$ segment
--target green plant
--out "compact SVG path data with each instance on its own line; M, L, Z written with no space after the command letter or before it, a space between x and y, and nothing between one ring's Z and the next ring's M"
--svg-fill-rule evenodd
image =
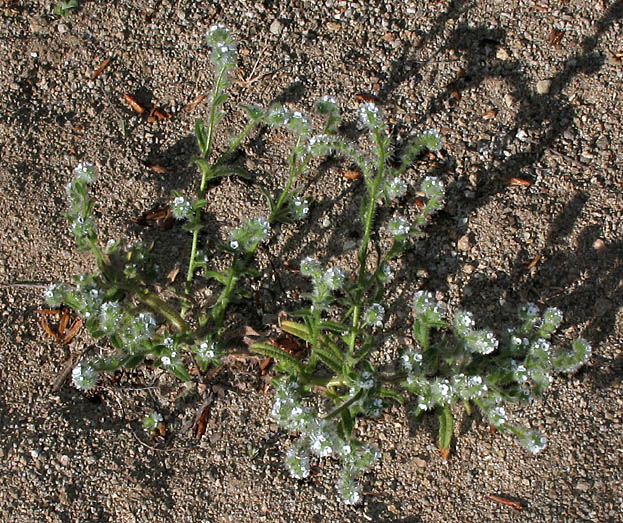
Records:
M59 16L65 17L71 14L75 10L79 7L78 0L70 0L66 1L62 1L54 8L53 13Z
M53 285L45 294L53 307L65 303L80 315L94 338L107 337L113 350L98 359L82 362L73 370L73 384L85 390L96 385L100 373L135 367L146 360L185 381L191 380L187 365L192 361L203 373L226 353L223 341L230 305L249 298L243 283L258 276L253 262L257 249L281 223L306 218L310 205L300 193L296 180L308 170L314 157L341 155L356 163L363 175L365 193L360 205L361 239L357 255L357 268L351 279L340 267L327 267L309 256L300 262L301 274L311 280L311 291L304 295L311 305L292 314L298 321L282 321L281 329L304 342L309 351L302 359L269 342L254 343L252 351L277 359L273 416L284 429L301 434L286 455L286 467L296 479L309 475L312 456L338 458L343 468L337 487L346 503L356 503L361 497L358 479L380 457L376 448L356 438L356 421L359 416L379 417L390 400L405 404L410 395L417 398L416 414L435 409L439 412L439 445L446 456L450 449L455 403L462 402L469 413L475 404L494 427L516 434L524 447L535 453L545 446L542 434L509 423L503 406L507 402L525 403L540 395L550 383L553 370L574 372L591 354L587 341L576 340L569 351L554 350L548 340L563 319L560 310L549 308L541 316L532 304L520 308L520 326L497 338L492 331L475 329L472 314L458 310L449 321L442 305L428 292L416 291L413 301L413 338L416 346L397 351L394 364L380 366L375 354L384 341L385 305L392 288L392 266L420 235L434 213L443 206L444 190L441 180L424 176L419 186L422 202L412 223L392 210L392 203L408 191L402 176L423 151L438 151L442 144L439 134L429 130L407 146L400 157L395 151L380 108L367 102L359 108L359 128L368 132L371 153L365 152L339 135L340 114L336 100L324 96L315 106L325 119L321 132L313 135L311 122L302 114L277 105L265 109L247 105L248 124L218 156L214 152L215 125L222 119L229 73L235 62L235 46L227 29L216 25L207 32L216 71L208 121L196 121L195 132L200 154L193 159L201 175L197 199L188 199L176 191L170 209L191 236L191 250L183 295L175 301L165 301L151 284L157 275L148 246L111 241L103 248L99 246L88 188L97 175L92 164L80 164L67 188L70 204L67 216L80 250L89 250L96 258L98 272L75 277L73 285ZM232 161L233 153L257 125L286 127L294 135L294 146L288 158L288 176L284 187L277 195L259 186L268 203L268 217L247 219L211 254L198 249L207 185L217 177L249 175ZM214 304L208 308L195 307L191 296L198 275L222 288ZM229 257L228 267L219 271L209 268L216 255ZM154 429L158 420L152 417L145 427ZM382 226L381 217L390 214Z

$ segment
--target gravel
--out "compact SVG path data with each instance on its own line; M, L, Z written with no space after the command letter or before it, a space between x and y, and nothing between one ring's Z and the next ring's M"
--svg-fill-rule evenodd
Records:
M139 0L132 2L84 2L70 17L57 18L49 1L6 2L1 6L0 135L1 230L0 247L0 470L6 487L0 491L0 519L7 521L515 521L621 521L623 501L622 289L623 259L622 136L621 123L623 1L535 2L531 0L465 2L243 1L222 5L196 1ZM237 362L215 378L206 434L197 441L188 429L207 392L196 386L187 389L147 367L109 377L93 393L83 394L66 383L56 391L52 386L70 357L99 349L82 333L68 348L55 345L39 327L37 309L44 306L41 288L16 283L63 281L93 266L89 257L75 251L64 217L66 185L78 161L94 161L102 173L94 188L101 237L153 241L165 275L189 255L188 236L180 229L141 228L130 219L170 199L173 188L191 196L197 187L193 120L207 117L208 102L184 110L197 96L210 94L212 72L203 34L213 23L227 24L237 38L240 58L217 147L225 145L227 131L245 124L239 105L280 101L309 113L319 95L335 95L350 121L358 108L357 93L378 98L398 144L431 127L439 130L446 144L438 156L424 159L405 176L412 187L399 206L406 217L416 215L415 184L425 174L440 175L448 188L447 205L398 268L396 293L390 304L397 340L409 316L406 304L417 288L433 289L452 309L469 308L481 324L508 326L519 303L529 300L565 311L564 339L582 334L593 344L593 359L575 377L557 377L541 402L509 411L515 419L547 434L549 447L536 457L526 454L509 435L491 434L481 418L455 410L457 439L446 462L436 448L436 421L428 416L419 420L393 405L380 420L358 422L357 433L380 448L384 456L364 479L364 503L354 507L342 505L333 489L338 471L330 458L317 463L310 480L290 480L280 460L293 439L270 421L271 398L251 362ZM307 225L284 228L258 260L263 277L252 305L234 310L231 321L261 329L281 310L295 311L304 282L281 264L313 253L351 269L355 258L352 248L362 185L341 175L347 164L316 164L304 186L315 201ZM227 178L209 190L206 243L211 246L247 217L265 214L265 201L253 185ZM245 162L269 189L284 183L289 136L276 131L244 146ZM161 106L173 117L150 124L122 100L128 92L148 107ZM168 430L164 438L151 437L141 426L141 417L154 411L162 413ZM492 494L522 503L521 512L491 499ZM111 63L94 79L94 73L108 57ZM287 292L275 292L275 277Z

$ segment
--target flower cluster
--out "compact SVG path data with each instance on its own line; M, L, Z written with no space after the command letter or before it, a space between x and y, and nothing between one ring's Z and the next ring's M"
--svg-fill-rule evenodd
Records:
M230 235L229 246L232 250L244 253L253 253L259 244L266 241L270 232L270 224L264 217L259 218L247 219L243 225L233 231Z
M326 308L332 301L332 293L340 289L344 283L345 275L344 271L337 267L331 267L324 270L319 262L315 258L307 257L301 261L300 270L303 275L311 278L313 285L313 291L310 297L313 309L320 311Z
M335 424L320 417L318 411L303 404L303 400L308 391L303 389L297 382L290 381L272 380L275 387L275 401L271 414L283 429L300 432L301 436L293 443L286 455L285 464L292 477L299 479L307 478L310 473L310 461L312 454L320 458L334 456L342 463L341 475L336 488L346 503L355 504L361 500L361 491L357 479L377 461L381 454L373 447L352 439L346 440L338 433ZM374 406L377 410L383 407L376 402Z

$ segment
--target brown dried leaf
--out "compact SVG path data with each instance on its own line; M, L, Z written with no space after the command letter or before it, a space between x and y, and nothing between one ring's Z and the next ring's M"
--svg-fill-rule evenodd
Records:
M487 120L491 120L495 118L497 115L497 111L493 109L490 109L483 114L483 119Z
M564 35L564 34L561 30L554 28L552 28L552 29L549 36L549 41L550 45L554 46L559 47L561 42Z
M504 505L509 506L515 510L520 511L524 508L521 502L517 501L511 500L507 498L490 494L492 495L488 495L489 499Z
M526 268L529 270L535 268L537 264L541 261L543 255L539 254L532 260L527 264Z
M57 333L59 337L63 337L64 334L70 319L70 314L68 309L64 309L57 329Z
M358 93L354 95L354 100L358 102L377 102L378 100L376 96L370 94L362 93Z
M205 100L206 96L207 95L200 95L197 97L183 108L183 111L189 111L193 109L203 102Z
M356 180L361 178L362 174L360 171L352 169L351 169L343 171L343 175L344 177L350 180Z
M112 59L112 57L108 57L102 62L95 72L91 75L90 80L94 80L107 68L110 63Z
M174 283L175 280L180 271L180 267L176 267L170 271L167 276L167 280L168 279L170 283Z
M199 409L199 413L196 418L195 422L193 426L193 435L195 439L200 440L205 433L210 412L210 406L213 400L212 395L210 395L202 404Z
M134 111L142 115L145 111L145 109L131 94L127 93L126 92L123 96L125 101L127 102Z
M40 320L41 325L45 332L56 341L58 342L59 340L57 333L53 331L48 322L46 317L42 316Z
M73 324L63 339L61 343L64 345L68 345L78 333L83 324L82 319L77 319Z
M439 448L439 451L441 455L444 460L447 460L450 454L450 449L445 449Z

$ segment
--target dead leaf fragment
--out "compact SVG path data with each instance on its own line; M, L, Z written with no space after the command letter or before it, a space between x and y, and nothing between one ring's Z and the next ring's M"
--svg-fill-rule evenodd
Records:
M107 57L94 72L91 76L90 79L91 81L96 79L108 66L110 63L112 59L112 57Z
M497 115L497 111L493 109L490 109L483 114L483 119L487 120L491 120L495 118Z
M521 502L517 501L511 500L507 498L491 494L488 495L489 499L499 503L510 507L520 512L524 508Z
M140 114L142 114L145 112L145 108L135 99L135 97L128 93L125 93L123 96L125 101L126 101L134 111Z
M556 28L552 28L552 29L549 36L549 41L550 45L557 47L560 47L560 44L564 35L564 33L560 30Z
M194 438L200 440L205 433L206 432L208 420L210 412L210 407L214 397L210 394L204 401L200 407L194 424L192 429Z
M345 178L346 178L350 180L356 180L361 178L362 174L360 171L352 169L348 169L343 172L344 179Z
M142 226L150 226L155 222L162 230L170 230L175 223L175 219L172 214L172 213L169 205L162 207L156 207L144 212L138 218L131 218L131 221Z
M193 109L203 102L205 100L206 96L207 95L200 95L197 97L183 108L183 111L189 111Z
M441 455L444 460L447 460L450 454L450 449L447 449L439 448L439 451Z
M363 93L358 93L354 95L354 100L358 102L377 102L378 100L374 95Z

